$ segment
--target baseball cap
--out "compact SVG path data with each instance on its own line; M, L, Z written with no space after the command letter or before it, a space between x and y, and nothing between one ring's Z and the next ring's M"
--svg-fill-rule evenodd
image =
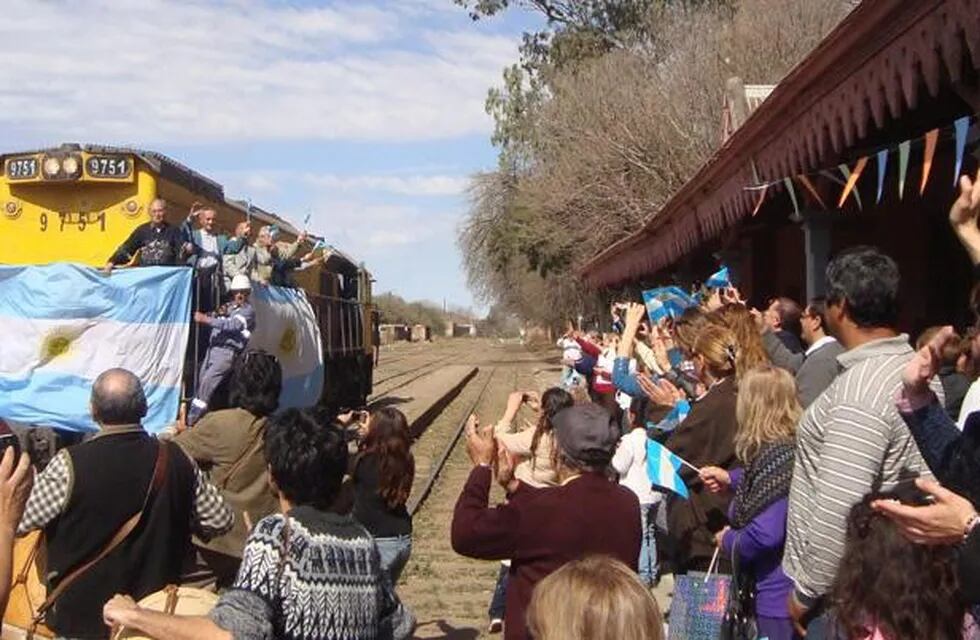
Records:
M557 413L552 419L555 437L561 452L572 461L581 463L586 466L593 466L600 463L607 463L615 449L620 436L620 432L611 413L603 407L593 403L588 403L567 408Z

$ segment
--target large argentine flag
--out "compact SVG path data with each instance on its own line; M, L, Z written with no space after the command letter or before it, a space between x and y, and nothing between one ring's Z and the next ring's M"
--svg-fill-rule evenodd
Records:
M105 370L116 367L126 368L141 378L150 409L143 426L153 433L174 422L178 408L189 327L191 269L175 267L146 267L114 271L110 277L89 268L65 263L42 266L0 266L0 417L32 425L57 427L75 431L95 430L88 406L93 380Z
M256 327L249 340L249 348L260 348L274 355L279 359L283 372L283 386L280 398L280 408L295 407L309 407L315 405L321 397L324 380L324 371L319 327L312 308L303 290L291 288L268 286L253 282L251 301L256 314Z
M647 469L649 478L652 484L669 490L687 499L689 495L687 487L678 472L683 463L681 459L655 440L647 439Z

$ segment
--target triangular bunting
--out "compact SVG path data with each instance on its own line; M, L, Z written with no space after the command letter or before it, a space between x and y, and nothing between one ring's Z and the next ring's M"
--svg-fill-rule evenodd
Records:
M759 199L752 213L753 218L759 211L765 199L769 186L770 185L766 185L760 192Z
M965 116L956 120L954 124L955 132L955 160L954 183L954 189L959 183L959 178L962 167L962 163L969 126L970 116Z
M856 164L853 172L844 164L839 165L839 169L846 179L846 182L838 204L838 208L842 207L849 194L853 191L859 209L863 210L859 192L854 188L868 162L868 158L865 156L858 160Z
M800 215L800 210L798 202L793 183L791 178L787 177L788 178L784 178L784 183L791 199L794 208L794 212L797 217Z
M939 130L938 128L925 133L925 146L923 163L922 178L920 186L920 195L924 194L925 190L931 170L938 140Z
M887 166L889 151L888 149L882 149L877 154L877 174L878 180L877 187L876 204L880 204L883 193L884 180L887 170Z
M909 161L911 141L907 140L899 144L899 191L900 201L904 196L904 191Z
M754 159L750 160L750 165L753 175L754 185L758 185L762 182L756 165Z
M820 205L824 209L828 208L821 197L810 179L805 174L801 174L797 176L797 178L810 194Z

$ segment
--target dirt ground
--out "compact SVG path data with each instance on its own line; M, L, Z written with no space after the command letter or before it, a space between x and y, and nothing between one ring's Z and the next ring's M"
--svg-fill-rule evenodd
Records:
M427 346L402 343L384 348L376 375L377 398L383 398L385 388L394 388L390 395L424 387L415 378L423 371L433 372L444 366L464 364L478 366L479 372L427 428L413 447L416 463L416 479L409 505L418 498L433 468L450 445L462 422L473 407L484 424L498 420L503 412L508 394L517 389L542 391L557 383L561 369L557 349L530 349L515 342L458 339L440 341ZM397 587L400 597L415 613L419 623L415 638L423 639L470 640L499 637L487 633L488 621L487 611L500 563L474 560L457 555L451 548L449 530L454 505L471 468L461 439L453 449L441 474L415 516L412 556ZM668 605L672 582L668 577L654 594L663 607ZM503 499L502 491L495 489L493 500Z
M473 560L456 555L450 547L449 527L456 499L471 467L461 441L454 449L438 480L414 519L413 553L397 589L404 602L414 610L419 622L416 638L460 640L487 637L487 609L500 563ZM499 419L503 412L508 394L515 389L542 390L557 381L560 371L556 352L532 352L519 344L477 339L448 341L434 344L429 354L420 353L417 348L397 345L383 352L377 378L385 378L390 370L405 370L422 365L430 358L437 362L448 354L452 356L446 363L476 365L480 372L428 428L414 446L417 470L414 491L418 493L473 405L484 423Z

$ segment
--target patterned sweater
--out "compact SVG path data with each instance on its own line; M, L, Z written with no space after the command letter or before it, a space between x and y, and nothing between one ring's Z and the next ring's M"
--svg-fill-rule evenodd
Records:
M240 569L233 588L223 595L210 615L217 625L230 632L236 640L369 640L392 637L390 618L399 606L393 591L381 572L379 552L369 533L351 517L319 511L306 505L290 510L288 517L280 514L268 516L259 522L249 536Z

